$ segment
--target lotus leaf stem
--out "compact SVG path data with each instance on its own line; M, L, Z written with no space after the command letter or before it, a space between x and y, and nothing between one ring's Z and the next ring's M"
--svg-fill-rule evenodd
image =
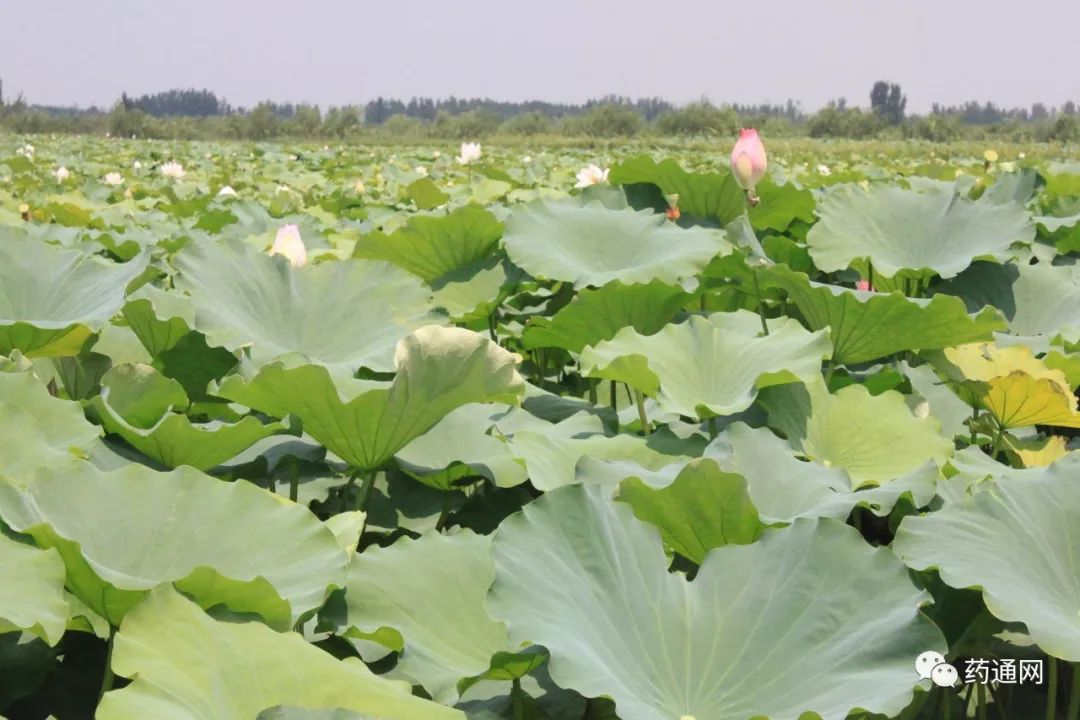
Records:
M639 417L642 427L642 431L644 435L648 436L651 431L644 404L644 395L639 390L635 390L634 395Z
M521 686L520 679L516 678L512 682L511 700L512 706L512 714L513 720L526 720L525 706Z
M1046 714L1047 720L1055 720L1057 716L1056 710L1056 706L1058 686L1058 671L1056 659L1052 656L1048 656L1048 681L1047 704L1047 710Z
M617 384L613 379L609 383L610 405L613 410L617 412Z
M290 480L289 499L294 503L298 501L299 473L299 460L294 457L289 464L290 474Z
M1080 719L1080 663L1073 665L1072 680L1070 684L1070 691L1069 704L1067 714L1067 720L1076 720Z
M112 689L114 681L114 673L111 666L116 628L110 625L105 658L103 676L98 698L98 705L106 693Z
M986 703L986 686L982 683L977 683L977 714L978 720L987 720Z
M757 300L758 311L764 335L769 336L769 330L767 326L763 295L761 293L758 277L756 271L752 271L752 273Z

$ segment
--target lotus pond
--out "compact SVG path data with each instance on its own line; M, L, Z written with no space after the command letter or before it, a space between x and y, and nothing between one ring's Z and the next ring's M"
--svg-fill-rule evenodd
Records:
M0 136L0 714L10 720L301 720L618 720L1080 718L1080 266L1080 166L1058 148L769 143L769 171L750 202L729 168L730 146L440 146L358 147L180 143Z

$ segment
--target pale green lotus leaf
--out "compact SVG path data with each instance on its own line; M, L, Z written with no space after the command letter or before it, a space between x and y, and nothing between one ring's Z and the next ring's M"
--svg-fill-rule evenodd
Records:
M620 484L615 498L630 505L636 517L657 527L666 546L686 558L700 565L710 550L730 544L747 544L753 542L764 527L748 494L746 479L736 474L723 472L713 459L697 459L689 462L669 485L656 489L636 477L629 477Z
M52 549L41 549L15 541L0 532L0 633L25 630L39 637L50 645L56 645L65 632L69 614L69 608L64 596L65 568L59 553Z
M0 228L0 354L7 354L16 348L29 357L57 357L77 355L92 333L102 328L123 306L125 287L146 268L147 257L119 265L81 250L57 247L17 231Z
M989 204L971 201L951 188L929 188L918 190L876 184L865 190L857 185L838 187L821 197L817 206L819 220L809 232L807 243L815 265L826 273L845 269L857 261L870 261L876 274L890 279L903 270L932 271L944 278L954 277L979 258L1007 259L1012 243L1030 243L1035 237L1035 227L1028 212L1018 203Z
M1061 335L1067 342L1077 342L1080 338L1080 269L1076 266L1055 266L1045 263L1036 264L1016 263L1001 266L989 263L978 263L944 286L942 291L960 296L972 312L990 306L1000 310L1008 320L1008 332L1033 346Z
M195 329L205 334L209 343L232 351L244 347L258 366L286 354L298 353L340 375L351 377L359 367L381 372L392 371L395 344L417 328L440 321L433 309L430 290L414 275L382 261L346 260L294 268L283 258L260 253L240 241L219 244L199 243L184 249L174 261L180 272L175 285L190 293L195 313Z
M844 469L851 478L853 488L882 484L916 471L930 461L940 466L953 452L953 444L941 435L939 422L932 417L916 418L899 392L891 391L872 396L864 385L850 385L831 395L820 381L809 385L774 388L761 401L768 408L770 424L783 432L793 448L807 457L826 466Z
M388 235L378 233L358 239L352 257L387 261L419 277L433 287L445 276L485 259L496 251L503 227L489 211L477 206L463 206L443 216L414 216L409 218L404 226Z
M744 213L746 206L745 195L731 173L695 173L684 170L675 160L665 159L658 163L648 156L641 156L623 161L610 170L609 180L612 184L628 186L643 184L654 185L657 189L658 200L664 201L662 196L678 195L678 205L681 211L696 218L707 219L720 224L727 224Z
M123 309L123 316L140 341L152 356L157 356L175 346L195 326L195 311L190 297L180 292L165 290L152 285L145 285L128 297Z
M570 282L577 288L592 286L599 287L616 280L629 284L646 283L656 280L672 285L688 283L715 255L728 254L733 250L721 231L702 228L682 229L649 210L611 210L596 202L579 205L575 203L555 204L539 202L514 208L508 221L503 241L510 259L517 265L537 278Z
M994 332L1005 330L1005 322L994 308L985 308L976 316L969 315L963 303L949 296L936 295L930 299L911 299L896 291L885 293L857 290L810 281L805 274L792 271L785 266L775 266L763 273L765 285L782 288L791 302L796 305L811 331L828 328L833 347L832 360L838 363L861 363L888 356L904 350L937 349L979 340L991 340Z
M216 421L193 423L183 412L190 402L180 383L165 377L148 365L121 364L113 367L103 376L101 394L92 398L91 403L106 430L121 437L139 451L168 467L187 465L200 470L208 470L234 457L258 441L285 430L280 423L264 424L254 417L248 416L235 423Z
M58 549L67 569L67 587L93 610L117 626L125 614L156 586L171 583L207 608L221 603L236 612L254 612L279 629L291 627L304 615L321 606L332 588L344 586L348 559L331 533L307 508L288 502L245 481L226 483L185 467L165 474L134 464L116 472L102 473L85 462L73 470L43 470L26 486L0 482L0 518L14 530L31 535L40 547Z
M717 313L707 317L691 316L685 323L668 325L651 336L641 335L632 328L624 328L612 339L584 349L580 361L584 375L625 383L647 395L655 397L662 410L698 418L729 415L748 409L760 388L820 378L822 360L829 357L831 349L826 331L808 332L793 319L783 318L771 321L769 334L763 336L759 318L747 310L732 313Z
M115 674L133 679L129 686L105 694L95 716L99 720L129 720L133 718L153 718L157 720L218 720L222 718L255 718L264 710L283 704L314 709L346 709L389 720L465 720L462 712L413 696L409 685L377 677L358 659L340 661L307 642L298 633L278 633L259 623L217 622L170 587L156 589L127 615L116 638L111 662Z
M281 418L293 414L302 421L306 432L351 466L375 470L413 440L426 432L451 411L467 403L514 402L524 393L524 382L515 367L519 359L483 336L465 329L430 326L415 331L399 344L396 356L397 373L392 383L333 378L325 368L312 365L287 366L280 361L263 367L255 377L246 382L239 376L229 376L215 394Z
M346 624L368 634L384 627L392 628L401 634L404 644L397 667L406 677L421 685L438 702L453 704L458 700L458 682L487 673L495 654L511 650L505 627L487 616L484 605L495 571L490 555L491 538L467 530L451 535L430 531L416 539L402 538L388 548L369 547L352 561L345 597L349 609Z
M717 461L723 470L741 475L746 479L748 494L763 521L769 523L789 523L799 518L826 517L844 521L855 506L862 506L879 516L888 515L901 497L910 496L916 506L926 506L934 497L938 475L937 467L929 463L907 474L876 485L856 487L856 483L845 470L815 461L800 460L788 444L766 428L751 428L742 423L733 423L706 449L705 456Z
M988 609L997 617L1008 622L1023 622L1034 641L1048 654L1072 662L1080 660L1080 539L1074 531L1080 521L1080 488L1076 483L1076 463L1067 469L1056 465L1029 472L1025 478L997 477L973 496L946 504L942 509L922 516L908 516L900 523L892 548L903 561L917 570L936 568L944 581L955 588L979 588Z
M508 405L468 404L451 411L427 432L413 440L397 453L396 459L405 470L430 485L448 489L453 481L461 477L480 476L490 480L500 487L512 487L527 481L527 473L523 462L515 458L504 438L507 432L513 432L522 425L521 418L531 419L526 427L548 424L525 412Z
M33 374L26 372L2 372L0 376L0 474L19 479L29 478L37 468L45 466L60 467L85 459L100 438L101 430L87 421L80 404L51 396L46 387Z
M586 346L612 339L623 327L631 327L643 335L651 335L667 324L691 297L680 288L656 281L645 284L626 285L617 280L597 289L585 289L579 292L569 304L550 318L534 317L526 327L522 337L525 348L559 347L579 353Z
M658 531L635 519L629 506L610 500L601 485L578 485L551 491L502 523L494 541L495 580L488 599L489 615L506 623L512 642L530 641L549 649L551 676L560 687L575 689L588 697L612 697L623 720L671 720L685 717L737 720L753 717L794 718L810 712L828 720L842 720L855 708L892 716L910 703L917 680L911 659L927 649L946 650L942 634L918 611L931 597L914 586L905 567L885 548L870 548L853 529L831 520L799 520L790 528L768 531L751 545L728 545L708 552L693 583L669 571ZM869 646L877 649L870 655L858 650Z
M972 414L972 408L954 393L947 382L940 377L929 364L913 367L904 362L900 366L902 372L910 382L914 395L909 396L909 404L917 415L921 403L926 402L925 411L941 423L943 437L951 437L970 434L970 427L966 424Z

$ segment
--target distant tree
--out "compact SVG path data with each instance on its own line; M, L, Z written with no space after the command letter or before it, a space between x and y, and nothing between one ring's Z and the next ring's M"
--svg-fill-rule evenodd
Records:
M874 84L870 95L872 111L888 124L899 125L903 121L906 104L906 98L898 84L879 81Z
M705 99L688 105L677 110L666 113L658 118L656 126L661 133L668 135L730 135L739 127L739 117L734 110L727 108L722 109L714 106Z
M1062 112L1066 115L1072 116L1077 114L1077 105L1072 101L1068 101L1063 105Z
M0 79L0 106L1 108L4 104L3 97L3 82L1 77Z
M247 117L247 130L246 135L249 139L258 140L264 140L272 138L279 134L281 121L276 111L276 106L270 102L262 102L257 105Z

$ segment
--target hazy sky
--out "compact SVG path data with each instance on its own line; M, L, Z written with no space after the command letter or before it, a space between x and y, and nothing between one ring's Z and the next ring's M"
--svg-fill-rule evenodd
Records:
M617 0L352 0L0 0L0 77L9 98L21 89L31 103L111 105L123 90L135 95L175 87L210 88L235 105L249 106L263 99L334 104L361 103L375 96L485 96L510 100L539 99L575 102L608 93L689 101L705 95L715 102L780 102L791 96L813 110L832 97L846 96L852 104L867 105L870 86L877 78L900 82L909 97L909 110L924 111L935 101L988 100L1011 106L1080 100L1080 0Z

